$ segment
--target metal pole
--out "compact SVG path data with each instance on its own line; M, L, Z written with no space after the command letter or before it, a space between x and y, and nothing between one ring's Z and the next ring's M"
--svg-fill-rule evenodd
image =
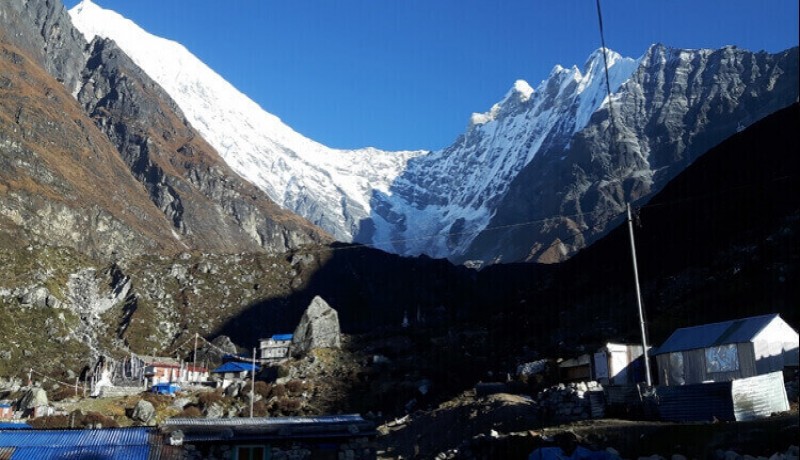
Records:
M648 348L646 336L646 332L640 287L638 273L637 259L636 254L630 203L626 203L627 215L634 272L636 292L638 310L639 316L643 350L643 359L645 364L646 382L648 387L652 387L652 385L648 355Z
M251 381L251 390L250 413L250 418L254 417L253 416L254 408L254 401L255 393L254 389L255 379L255 370L256 352L256 348L253 348L252 368Z
M196 364L197 350L197 346L198 334L196 331L195 335L194 344L193 363L193 372L196 372Z

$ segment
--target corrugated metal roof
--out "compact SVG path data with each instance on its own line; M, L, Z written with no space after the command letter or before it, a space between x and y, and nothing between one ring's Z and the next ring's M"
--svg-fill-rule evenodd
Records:
M254 367L252 363L248 363L235 361L230 361L225 363L219 367L213 370L212 373L222 373L243 372L245 371L249 372L253 371ZM260 369L257 364L255 367L257 373Z
M183 418L173 418L165 420L161 425L166 427L173 426L206 426L225 427L238 426L271 425L308 424L356 423L365 421L359 414L345 414L343 415L320 416L308 417L258 417L248 418L244 417L223 419Z
M671 352L698 349L728 344L749 342L774 319L779 316L776 314L765 315L746 318L677 329L653 354L657 355Z
M151 428L109 428L89 430L22 430L0 431L0 448L7 453L12 452L10 460L45 459L79 459L84 458L136 460L145 460L149 457Z
M0 430L5 430L10 429L8 430L21 429L32 429L32 427L26 423L16 422L0 422Z
M276 334L271 336L272 340L279 341L288 341L292 340L293 336L293 334Z

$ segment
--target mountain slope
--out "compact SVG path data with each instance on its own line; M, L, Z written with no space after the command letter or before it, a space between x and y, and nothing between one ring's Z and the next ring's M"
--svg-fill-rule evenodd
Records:
M487 231L478 236L462 259L559 261L605 233L608 225L619 221L626 202L645 200L705 151L746 126L798 100L798 48L774 54L752 52L731 47L715 50L683 50L654 45L641 60L641 64L631 79L620 87L613 100L614 126L610 126L608 105L593 114L589 125L567 142L555 143L541 152L514 180L489 226L500 230Z
M0 164L0 229L28 243L37 242L74 247L91 255L108 255L114 252L157 252L175 250L179 247L169 224L152 204L146 191L131 175L114 148L86 116L68 91L21 49L9 44L0 36Z
M340 240L351 241L358 228L358 223L370 214L370 197L373 190L386 191L393 178L403 169L407 160L422 152L385 152L372 148L350 151L330 149L300 135L238 91L179 44L151 35L113 11L103 9L88 0L84 0L70 11L73 21L89 40L96 36L113 39L132 59L172 97L191 123L236 172L266 192L274 201L326 229Z
M72 151L101 148L108 155L109 139L117 151L113 162L124 169L109 172L88 160L65 156L54 158L50 166L64 170L89 169L95 179L84 182L84 177L65 178L68 185L84 189L91 186L97 199L103 202L103 211L115 215L124 214L128 197L133 214L127 219L135 226L157 226L160 230L140 231L136 236L125 232L87 241L95 230L60 230L61 222L32 212L27 226L35 233L50 234L50 244L70 245L90 254L109 253L109 246L118 254L134 255L156 251L197 250L207 252L284 251L309 243L330 241L330 237L316 227L276 206L265 194L235 174L189 124L174 102L113 43L100 42L89 45L71 24L70 17L60 2L14 0L3 4L0 14L0 30L5 31L4 42L13 49L20 47L19 55L29 57L21 60L41 70L19 70L21 80L28 71L41 75L41 86L48 85L46 71L66 86L66 97L50 95L51 89L44 90L52 103L50 120L35 127L41 138L33 142L36 148L48 150L48 143L70 143ZM83 129L97 133L97 126L107 135L104 141L75 130L60 130L54 125L66 122L55 107L60 103L66 106L62 113L72 114L74 98L79 98L85 112L91 119L73 114ZM44 209L59 201L59 195L38 196L39 203L33 208ZM33 170L18 175L21 180L42 181L41 172ZM10 115L18 110L9 98L6 110ZM89 195L86 210L75 203L78 214L91 210ZM67 212L60 220L72 221L74 216ZM136 192L125 189L128 182L137 188ZM160 217L149 216L154 206ZM11 64L19 60L12 50ZM107 201L112 196L120 197L116 203ZM76 201L86 193L74 193ZM136 241L153 240L143 246ZM53 141L46 140L54 136L62 137ZM26 103L18 102L24 112ZM138 201L143 195L148 203ZM99 225L108 232L109 225Z
M396 179L388 193L375 192L372 221L375 230L371 240L384 250L405 254L425 254L436 257L450 257L463 253L475 235L486 227L515 176L542 150L553 144L558 145L585 126L590 116L605 100L602 53L598 50L590 56L582 69L555 67L548 78L534 90L524 81L518 81L505 97L486 113L473 115L466 133L458 138L451 147L409 160L407 169ZM616 88L630 77L639 63L609 51L609 72L612 88Z

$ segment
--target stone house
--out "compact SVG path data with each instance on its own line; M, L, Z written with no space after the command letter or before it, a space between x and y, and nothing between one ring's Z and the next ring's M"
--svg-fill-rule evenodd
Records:
M293 338L293 334L275 334L268 338L259 340L260 357L262 361L273 361L282 359L289 356L291 344Z

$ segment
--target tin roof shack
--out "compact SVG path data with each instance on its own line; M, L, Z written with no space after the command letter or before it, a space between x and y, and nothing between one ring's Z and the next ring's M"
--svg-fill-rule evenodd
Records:
M589 354L585 354L574 358L566 360L559 363L559 376L562 381L567 382L575 382L588 381L592 380L591 363L591 358Z
M223 388L230 386L233 382L245 379L249 373L258 372L260 371L260 367L251 363L236 361L228 361L219 367L213 370L211 374L216 374L220 379L219 386Z
M710 382L720 382L766 374L775 371L783 371L785 366L798 366L798 333L777 314L772 314L678 329L654 353L658 364L659 380L662 385L670 386Z
M592 358L592 369L594 379L604 385L631 385L645 381L645 368L643 358L643 348L641 344L625 344L609 342L595 352Z
M7 459L19 458L24 459L110 459L147 460L151 458L168 458L161 454L158 444L153 445L152 441L157 440L149 428L135 428L113 428L82 430L36 430L30 429L0 430L0 458Z
M182 446L186 452L191 452L191 458L229 458L233 452L232 458L260 460L273 458L354 459L376 459L376 450L373 444L376 433L374 424L365 420L359 415L338 415L311 417L275 417L218 419L179 418L165 420L160 429L166 445Z
M260 354L262 361L276 361L288 357L293 337L293 334L276 334L266 339L260 339L259 344Z

